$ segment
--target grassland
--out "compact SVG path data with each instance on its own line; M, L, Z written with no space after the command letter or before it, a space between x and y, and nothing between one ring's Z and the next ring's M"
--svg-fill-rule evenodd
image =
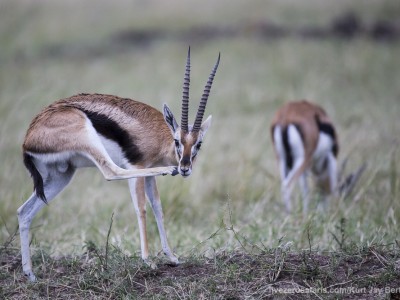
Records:
M17 1L0 1L0 154L2 170L0 174L0 279L3 284L0 295L8 299L88 297L97 298L237 298L265 296L260 289L272 284L276 287L301 285L324 288L341 283L349 287L399 287L400 151L400 84L400 45L397 39L379 40L369 35L377 21L399 22L400 6L396 1L227 1L133 1ZM160 108L165 101L178 113L186 50L189 43L192 47L192 73L191 96L193 114L207 77L220 50L222 58L206 113L213 114L213 122L193 174L189 179L163 177L158 179L169 240L175 251L186 263L181 267L171 269L163 263L156 225L149 212L150 249L162 267L157 271L148 270L139 260L139 234L126 182L105 182L97 170L82 170L75 176L71 185L36 217L32 225L32 247L35 259L35 270L44 281L31 285L25 283L20 266L16 210L32 193L32 183L21 161L21 146L26 129L34 115L44 106L58 99L82 92L106 93L133 98ZM269 136L269 123L275 110L287 100L310 99L324 106L336 123L340 138L340 159L349 158L348 173L365 162L368 167L349 198L333 199L328 213L302 216L300 199L295 199L295 213L285 215L279 193L279 178ZM350 37L332 33L332 20L352 10L360 20L360 34ZM324 34L316 36L303 35L311 29L322 29ZM267 34L271 24L287 33ZM248 275L246 270L253 268L255 273ZM325 297L317 293L308 297Z

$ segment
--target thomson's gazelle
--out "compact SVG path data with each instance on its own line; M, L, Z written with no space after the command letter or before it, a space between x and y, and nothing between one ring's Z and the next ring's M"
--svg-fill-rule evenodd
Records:
M303 201L303 213L307 212L309 201L309 195L307 181L307 174L311 171L315 178L316 184L320 191L322 196L322 205L326 207L326 199L329 194L335 192L337 184L337 157L339 149L335 128L323 108L307 101L289 102L278 110L273 119L271 126L271 134L275 150L279 163L281 178L281 190L284 203L288 212L291 210L291 202L290 197L294 182L299 179L299 183L302 191Z
M183 90L181 125L179 125L168 106L164 104L163 113L148 105L129 99L109 95L95 94L81 94L57 101L47 107L34 118L27 132L23 145L23 156L25 165L33 178L34 186L34 193L18 210L18 216L21 244L23 272L33 281L35 277L32 268L29 245L29 229L32 220L41 208L63 190L70 181L77 168L96 166L107 180L128 179L131 195L138 218L141 244L141 256L146 261L149 255L146 231L146 194L150 202L157 224L164 253L173 264L179 263L168 245L167 238L163 223L163 213L155 178L154 176L179 173L185 177L190 175L204 136L211 123L211 115L202 123L204 112L211 87L219 62L219 57L212 71L204 90L193 126L188 125L188 115L190 72L190 48L187 59Z

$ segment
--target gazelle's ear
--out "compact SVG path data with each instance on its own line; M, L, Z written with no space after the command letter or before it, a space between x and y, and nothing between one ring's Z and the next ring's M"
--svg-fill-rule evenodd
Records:
M164 118L172 133L175 133L179 127L172 112L168 106L166 105L168 104L164 104L163 108L163 112Z
M211 124L212 117L211 115L202 123L201 127L201 131L204 136L210 126Z

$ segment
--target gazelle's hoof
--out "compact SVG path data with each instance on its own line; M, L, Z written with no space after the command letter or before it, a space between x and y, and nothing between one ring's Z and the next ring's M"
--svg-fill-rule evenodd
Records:
M163 176L167 175L171 175L174 176L178 174L179 174L179 173L176 166L171 166L166 168L168 168L168 171L167 171L162 174Z
M177 167L176 166L171 174L173 176L175 176L179 174Z
M25 274L23 275L27 276L27 277L30 282L34 282L36 281L36 277L33 273L32 271L28 271L23 273Z
M168 265L173 266L178 266L180 263L178 259L178 258L173 255L172 255L168 256L169 261L168 264Z
M145 264L149 267L154 270L155 269L157 269L157 265L154 261L149 258L143 260Z

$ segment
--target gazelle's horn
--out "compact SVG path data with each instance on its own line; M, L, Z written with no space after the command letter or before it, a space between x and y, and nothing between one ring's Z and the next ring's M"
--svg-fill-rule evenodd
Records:
M195 121L193 127L192 131L197 132L200 130L202 121L204 114L209 94L211 89L212 83L218 67L220 60L220 52L216 63L210 75L206 85L200 102Z
M182 103L181 124L181 128L182 130L187 132L189 131L188 124L188 120L189 100L189 95L190 75L190 47L189 47L187 56L186 69L184 78L183 89Z

